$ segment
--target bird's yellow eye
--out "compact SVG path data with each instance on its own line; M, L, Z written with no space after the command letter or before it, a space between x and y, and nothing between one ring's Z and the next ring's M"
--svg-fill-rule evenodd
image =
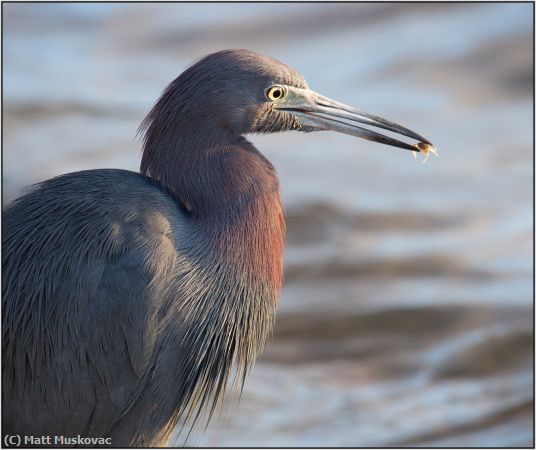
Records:
M267 98L271 101L276 101L280 100L286 96L287 92L285 87L281 85L273 85L266 90L265 94Z

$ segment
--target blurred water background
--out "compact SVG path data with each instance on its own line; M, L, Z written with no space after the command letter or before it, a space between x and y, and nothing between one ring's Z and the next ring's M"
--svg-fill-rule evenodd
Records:
M135 130L163 88L189 64L208 53L225 48L248 48L276 58L303 72L312 90L403 124L429 137L441 154L423 165L408 152L332 133L288 134L250 137L279 170L288 226L284 285L274 336L247 382L239 407L226 405L219 422L189 436L188 445L225 446L531 446L533 442L533 187L533 4L425 4L4 4L3 205L7 205L27 185L62 173L84 169L112 167L137 170L141 151Z

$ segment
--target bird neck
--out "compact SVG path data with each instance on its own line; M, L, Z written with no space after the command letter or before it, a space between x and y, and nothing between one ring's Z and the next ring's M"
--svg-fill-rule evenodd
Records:
M182 346L188 349L188 360L182 366L188 368L183 394L177 395L187 406L191 399L202 398L205 403L213 396L211 414L221 401L233 365L237 368L235 382L242 383L272 329L282 280L282 259L285 227L280 199L278 181L274 168L245 138L214 129L202 128L206 132L197 134L185 132L170 134L148 127L141 167L141 172L157 181L187 211L182 221L188 237L187 248L180 251L187 255L189 270L183 274L180 282L184 284L184 292L191 292L194 285L196 294L178 303L172 295L166 307L165 320L175 323L179 319L176 329ZM185 316L182 309L186 303L192 313ZM177 418L184 410L179 406ZM186 422L192 410L188 408ZM153 127L162 122L153 122Z
M241 272L239 276L254 276L263 283L268 283L276 298L281 287L282 271L282 257L285 227L280 199L278 179L275 170L268 160L245 138L223 131L212 130L203 137L201 133L185 133L166 140L160 133L160 140L155 140L149 135L146 141L141 166L141 172L157 181L171 194L187 213L188 218L210 241L212 248L221 255L223 261L229 261Z

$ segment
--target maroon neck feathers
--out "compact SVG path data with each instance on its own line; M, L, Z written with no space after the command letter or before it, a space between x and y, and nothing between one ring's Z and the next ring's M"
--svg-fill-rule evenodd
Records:
M282 258L285 228L279 192L279 186L275 170L266 158L245 138L221 131L203 134L188 132L178 134L162 133L150 126L147 131L140 172L159 182L184 207L193 223L211 238L211 244L225 258L238 263L242 272L253 273L278 293L282 283Z

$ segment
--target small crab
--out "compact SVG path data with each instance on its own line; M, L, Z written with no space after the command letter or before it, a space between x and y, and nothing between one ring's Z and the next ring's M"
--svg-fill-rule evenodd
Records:
M437 158L439 156L437 152L437 149L432 145L427 143L421 142L418 143L413 146L418 150L412 152L415 160L418 152L422 153L426 156L422 162L423 163L424 163L428 160L430 153L434 154Z

